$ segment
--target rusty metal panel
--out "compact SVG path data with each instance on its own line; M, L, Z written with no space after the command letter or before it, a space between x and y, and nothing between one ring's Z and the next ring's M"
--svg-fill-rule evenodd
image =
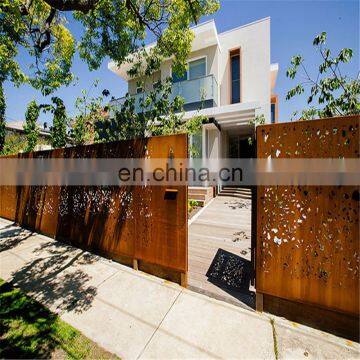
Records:
M14 186L1 186L0 189L0 213L2 217L10 220L14 220L16 215L16 206L14 206L14 204L16 205L17 198L17 194L16 187Z
M257 241L256 288L259 292L289 300L306 303L349 314L359 315L359 186L260 186L258 190L257 205ZM257 154L259 158L275 157L282 158L359 158L359 116L345 117L259 126L257 130Z
M165 200L165 186L56 186L0 186L0 216L15 221L20 224L50 236L113 258L124 257L140 260L184 273L187 272L187 186L171 186L178 191L176 200ZM69 158L142 158L146 157L163 158L165 163L169 158L170 152L174 158L187 158L187 135L183 134L92 145L22 154L18 157Z

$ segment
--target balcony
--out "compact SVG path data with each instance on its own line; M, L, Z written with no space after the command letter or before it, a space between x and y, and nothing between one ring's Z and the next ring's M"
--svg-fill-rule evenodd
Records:
M212 74L207 76L198 78L192 80L188 80L175 83L172 85L171 100L175 98L175 96L181 96L184 100L184 110L189 111L196 110L200 108L208 108L217 106L218 102L218 85L216 79ZM141 99L146 99L146 91L138 94L132 95L135 99L135 112L138 113L142 111L140 104ZM111 101L110 106L115 110L120 110L127 97L123 97Z

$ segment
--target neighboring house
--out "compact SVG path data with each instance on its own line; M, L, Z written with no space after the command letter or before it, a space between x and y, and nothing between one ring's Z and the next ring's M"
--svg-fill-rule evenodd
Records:
M265 18L243 26L218 34L214 20L200 24L192 28L195 35L190 56L188 60L188 69L184 76L179 77L172 73L172 60L168 59L163 62L159 71L150 78L145 80L145 89L136 87L139 79L130 78L128 74L131 64L124 64L119 67L111 61L108 65L109 69L128 82L128 94L135 96L135 109L140 111L139 102L140 97L147 91L151 90L158 82L170 76L173 80L173 96L180 95L185 99L185 119L192 118L201 106L200 114L204 115L209 119L209 123L204 125L201 134L192 137L191 141L199 147L200 156L208 158L245 157L253 156L247 141L248 137L253 134L255 128L248 125L249 120L258 115L263 114L267 123L276 122L278 114L278 97L273 93L278 71L278 64L270 64L270 18ZM124 98L113 100L112 105L121 106Z
M15 134L23 135L24 133L24 122L20 121L15 121L11 122L7 122L5 127L6 129L6 135ZM44 129L41 129L39 126L39 138L43 139L44 140L48 140L50 137L50 133L48 130Z
M7 122L5 126L6 133L5 134L5 144L10 141L16 149L15 142L19 147L19 152L24 145L25 147L25 136L23 127L25 122L21 121L14 121L12 122ZM47 130L39 127L39 144L35 146L35 151L42 150L47 150L51 148L49 144L50 140L50 132Z

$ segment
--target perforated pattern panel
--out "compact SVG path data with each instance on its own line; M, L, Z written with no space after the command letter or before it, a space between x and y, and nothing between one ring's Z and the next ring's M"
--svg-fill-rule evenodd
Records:
M0 216L14 221L29 228L55 238L70 242L76 246L83 247L112 257L123 256L137 259L183 272L187 272L187 186L173 186L178 190L176 200L169 201L165 199L165 186L44 186L1 186L0 191ZM162 158L166 163L171 150L175 158L187 158L187 135L175 135L117 142L106 144L98 144L24 154L19 154L20 158L32 157L55 158L110 158L143 157Z
M258 188L257 211L257 246L256 285L257 291L286 299L318 305L335 310L353 314L359 314L359 188L347 186L332 187L328 186L262 186ZM359 158L359 117L347 117L259 126L257 130L257 153L259 158L320 158L333 157Z

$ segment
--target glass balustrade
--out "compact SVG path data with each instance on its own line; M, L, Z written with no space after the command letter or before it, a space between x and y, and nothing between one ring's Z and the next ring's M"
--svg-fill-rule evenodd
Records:
M184 97L184 110L186 111L195 110L201 108L213 107L217 106L218 100L218 85L214 75L209 75L207 76L179 82L173 84L170 98L171 100L178 96ZM142 111L141 103L144 102L147 97L146 91L132 96L131 96L134 100L135 112L138 113ZM112 111L120 110L126 99L126 97L122 97L111 101L110 104Z

